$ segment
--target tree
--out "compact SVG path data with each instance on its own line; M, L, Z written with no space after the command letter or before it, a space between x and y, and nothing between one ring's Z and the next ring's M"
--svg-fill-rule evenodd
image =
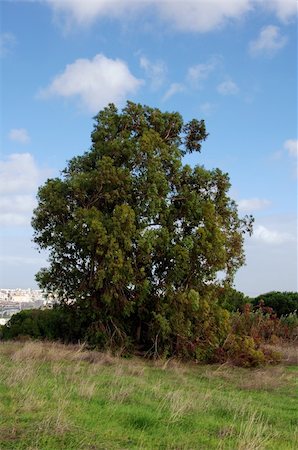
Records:
M253 299L253 304L256 308L260 304L266 307L272 308L277 315L279 317L283 315L287 315L293 313L298 310L298 292L283 292L273 291L260 295Z
M108 336L122 342L124 337L148 350L153 344L155 349L168 348L171 353L181 347L181 341L191 343L198 334L199 322L203 316L202 307L211 314L209 305L219 285L232 283L235 272L244 263L243 233L252 229L252 217L238 218L236 203L227 194L230 187L228 175L217 169L207 170L202 166L191 167L182 163L183 155L201 150L201 144L208 137L204 121L192 120L185 125L179 113L163 113L159 110L129 102L120 114L112 103L96 116L90 151L69 161L60 178L50 179L38 190L38 205L33 215L34 241L40 248L49 250L49 267L41 270L36 276L41 288L56 292L61 301L73 301L77 310L90 317L90 330L104 346ZM218 281L218 272L225 273L223 281Z
M221 306L231 312L239 311L243 312L245 305L252 303L251 302L251 298L250 298L241 292L231 287L228 286L224 288L219 293L219 301Z

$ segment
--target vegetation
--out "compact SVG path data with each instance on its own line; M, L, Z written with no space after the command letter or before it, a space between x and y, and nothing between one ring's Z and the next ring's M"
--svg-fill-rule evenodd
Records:
M163 113L158 110L129 102L121 114L111 104L96 116L91 149L82 156L73 158L63 172L61 178L50 179L39 189L37 206L32 223L35 230L34 241L42 249L48 249L50 266L38 272L37 279L42 288L57 293L61 302L71 303L90 324L85 336L89 342L102 348L115 345L154 354L208 359L225 338L228 326L227 312L217 302L218 288L231 285L236 270L244 263L243 244L243 233L251 232L253 218L239 218L235 202L227 196L230 185L228 175L217 169L210 171L201 166L192 167L182 164L182 156L201 150L201 144L207 137L204 121L193 120L185 124L178 113ZM224 280L218 281L218 272L225 274Z
M297 314L292 314L278 318L271 308L261 306L254 312L250 305L246 304L243 312L238 311L230 314L226 311L225 321L223 321L223 314L220 308L219 324L213 322L216 318L215 311L207 317L206 312L201 310L201 330L197 337L199 344L196 350L196 361L219 362L227 362L246 367L260 366L265 363L277 363L280 359L280 355L269 349L267 345L273 343L298 340L298 319ZM57 340L68 343L84 342L90 347L98 347L98 338L95 332L93 336L89 320L78 308L72 308L58 305L53 310L33 310L23 311L13 316L7 324L0 328L0 338L5 340L14 339L24 339L29 338L51 340ZM121 347L121 352L126 355L135 353L145 355L134 348ZM108 349L114 353L119 351L119 346L112 338ZM155 358L163 356L158 353L157 343L153 354ZM181 350L179 355L186 359L190 353L183 354ZM203 341L203 336L209 336L208 342Z
M255 450L259 449L282 450L294 449L297 441L296 429L297 405L295 394L297 379L297 366L282 366L248 370L226 366L200 366L180 363L174 360L147 362L143 359L121 359L102 353L85 351L83 347L34 342L18 343L7 342L0 345L0 396L0 448L17 450L90 449L216 449Z
M289 314L294 313L298 311L298 292L279 292L273 291L268 293L260 295L252 300L252 304L256 307L261 303L266 307L272 308L278 317L285 316Z
M250 304L252 299L245 295L241 292L231 287L225 287L224 289L220 290L218 295L219 299L219 304L224 308L231 312L242 311L243 311L246 304Z

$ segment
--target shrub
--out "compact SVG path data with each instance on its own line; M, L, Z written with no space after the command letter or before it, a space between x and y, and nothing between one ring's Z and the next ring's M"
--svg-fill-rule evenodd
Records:
M264 364L266 360L264 352L259 348L256 342L252 337L248 336L244 336L233 334L231 334L228 338L224 346L224 350L226 354L226 358L236 365L244 367L255 367Z
M36 310L24 310L12 316L8 323L2 327L1 337L4 339L11 339L22 336L26 336L41 339L56 339L60 337L60 313L56 310Z
M274 310L278 317L284 316L294 312L298 310L298 292L281 292L273 291L259 296L253 299L252 303L255 308L257 308L261 301L264 306L272 308Z
M273 336L277 336L279 334L280 326L280 322L272 308L264 307L261 304L256 311L252 310L250 305L246 305L243 313L242 314L238 312L232 315L232 329L235 334L245 336L249 336L259 342L266 342L271 340Z
M285 339L296 340L298 339L298 316L296 311L294 311L294 312L284 316L281 316L280 321L281 324L279 336Z
M214 297L214 292L211 288L207 295L202 295L194 289L181 292L175 292L168 295L167 300L163 305L162 310L157 311L154 315L148 333L151 337L152 347L152 354L168 356L173 355L187 359L191 358L201 361L213 361L215 352L224 342L230 330L229 312L219 306Z
M247 296L246 296L241 292L229 287L225 288L223 288L219 290L218 296L220 305L224 308L231 312L242 311L244 310L245 305L250 303L251 299Z

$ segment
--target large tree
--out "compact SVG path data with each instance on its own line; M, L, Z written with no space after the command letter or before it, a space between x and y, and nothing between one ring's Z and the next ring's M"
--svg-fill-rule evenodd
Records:
M166 342L173 352L172 341L177 349L179 336L189 342L199 334L199 321L207 307L218 286L232 283L235 272L244 263L243 233L251 230L252 218L239 218L235 202L228 195L230 184L228 175L218 169L208 170L201 166L191 167L182 163L185 154L201 151L201 144L207 137L204 121L193 120L185 124L179 113L164 113L157 109L128 102L121 113L111 104L96 116L90 151L71 159L59 178L50 179L38 190L38 204L33 216L34 240L40 248L49 250L49 267L43 269L36 275L41 288L57 293L61 301L73 301L74 307L96 319L97 327L105 335L124 335L148 349L154 341L156 346Z

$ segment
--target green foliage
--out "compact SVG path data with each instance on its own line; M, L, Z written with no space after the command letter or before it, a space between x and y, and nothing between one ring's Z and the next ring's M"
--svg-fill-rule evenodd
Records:
M281 316L280 320L281 326L281 331L279 334L279 336L286 339L295 340L297 341L298 337L298 315L296 311L285 316Z
M0 337L5 340L25 337L29 337L35 339L58 340L69 342L78 341L84 336L87 325L86 319L86 315L80 314L79 309L63 306L45 310L38 309L24 310L12 316L8 323L1 328Z
M269 342L273 336L278 336L280 329L280 321L275 314L272 309L268 311L266 308L264 310L261 306L255 311L252 310L250 305L246 305L245 309L243 314L238 312L233 314L232 319L232 328L234 333L241 336L250 336L258 342Z
M232 283L235 272L244 263L243 233L251 231L253 218L249 217L239 219L235 202L227 196L230 185L228 175L218 169L207 170L202 166L191 167L182 163L182 156L195 151L201 151L201 144L207 137L204 121L193 120L185 125L179 113L163 113L159 110L129 102L120 114L114 105L110 105L96 116L90 151L71 160L59 178L50 179L38 190L38 204L32 221L35 242L40 248L49 250L49 267L41 270L37 275L37 280L43 289L56 292L61 302L71 304L84 315L86 335L94 345L105 346L111 341L117 345L132 345L145 352L196 355L210 343L210 348L217 347L226 328L226 313L214 303L216 287ZM225 280L218 281L218 272L225 273Z
M278 317L284 316L294 312L298 310L298 292L281 292L273 291L259 296L253 299L252 304L256 307L261 303L265 306L273 309Z
M234 365L245 367L255 367L264 364L266 360L265 357L264 352L257 346L256 342L252 337L243 335L231 334L224 345L225 355Z
M2 327L1 334L2 339L12 339L16 337L29 337L41 339L59 339L61 334L60 323L61 323L60 314L57 310L32 310L24 310L12 316L8 323Z
M248 296L246 296L241 292L229 286L219 290L219 295L218 293L219 301L220 305L224 308L231 312L239 311L243 311L246 304L250 304L251 300Z
M161 356L169 356L173 354L183 358L191 358L201 361L213 361L215 352L222 345L230 330L229 312L220 307L212 296L212 291L202 296L195 290L188 290L190 291L179 293L172 293L171 297L166 297L164 302L160 304L156 312L154 312L154 318L148 333L154 343L154 347L152 347L152 353ZM159 354L159 346L162 350Z

